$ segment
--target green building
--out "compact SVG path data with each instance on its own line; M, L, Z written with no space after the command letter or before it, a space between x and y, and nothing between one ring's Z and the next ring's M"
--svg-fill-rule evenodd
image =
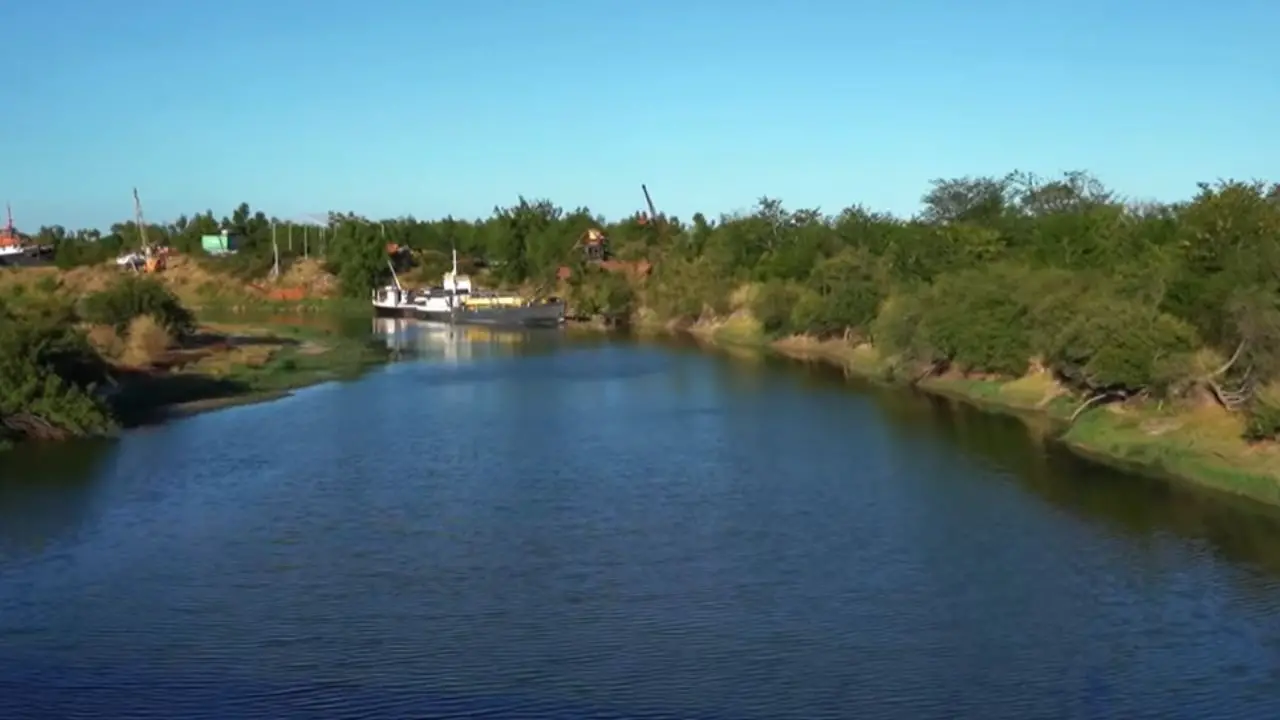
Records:
M201 240L202 248L207 254L214 255L222 255L236 253L237 243L237 238L228 234L226 230L220 234L212 235L203 235Z

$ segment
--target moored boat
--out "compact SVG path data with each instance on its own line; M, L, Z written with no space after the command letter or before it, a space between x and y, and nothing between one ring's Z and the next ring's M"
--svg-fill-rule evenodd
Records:
M442 286L420 291L407 290L400 283L393 270L393 284L374 290L373 297L374 313L383 317L416 317L424 320L458 324L469 324L503 326L554 327L564 322L565 302L557 298L528 298L515 294L473 289L470 278L457 272L457 254L455 249L452 269L444 275Z
M376 317L403 318L417 317L417 307L414 303L414 293L399 286L398 281L396 284L375 289L372 295L372 305Z
M40 246L31 242L28 238L14 228L11 208L7 207L7 218L6 225L0 229L0 266L23 266L49 264L52 260L54 249L50 246Z

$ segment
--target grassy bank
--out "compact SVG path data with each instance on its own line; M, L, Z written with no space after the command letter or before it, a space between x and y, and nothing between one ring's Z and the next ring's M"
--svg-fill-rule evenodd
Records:
M1048 424L1056 440L1087 459L1117 468L1174 481L1186 482L1280 506L1280 445L1273 442L1249 442L1243 439L1245 419L1212 402L1162 402L1146 399L1087 408L1072 419L1086 398L1066 387L1043 367L1017 378L970 376L956 372L927 376L914 383L914 378L895 375L895 363L869 344L838 339L819 340L804 336L770 338L750 313L739 311L723 319L705 319L691 324L659 321L652 313L640 313L637 330L647 333L686 333L714 348L752 348L807 362L827 363L867 381L897 385L962 401L987 411L1005 413Z
M255 314L269 319L255 323L243 317L231 322L200 321L162 281L134 275L118 275L99 290L68 297L59 283L29 285L0 302L0 444L7 446L22 440L54 440L110 434L116 430L196 411L272 398L297 387L354 376L389 357L384 346L306 321L288 323L267 313Z
M117 367L118 384L110 397L114 412L125 427L218 408L273 399L295 389L324 382L353 378L387 359L386 347L315 327L298 326L204 323L184 347L177 348L149 364L145 369Z

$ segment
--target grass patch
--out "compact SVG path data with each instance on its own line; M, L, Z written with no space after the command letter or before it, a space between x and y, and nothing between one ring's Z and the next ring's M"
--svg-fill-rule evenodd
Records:
M1240 439L1242 419L1213 406L1177 411L1140 406L1102 409L1085 413L1060 439L1069 446L1097 460L1124 468L1156 473L1165 477L1193 480L1221 491L1243 495L1269 503L1280 504L1280 448L1273 443L1247 444Z
M204 326L196 347L173 351L165 360L170 365L158 371L126 370L112 399L115 411L126 426L151 422L177 413L273 398L294 389L334 380L352 379L388 358L386 346L373 340L351 338L335 332L301 326L265 327L222 324Z
M763 347L766 343L767 338L760 323L747 312L736 312L725 319L694 324L689 331L699 337L724 345Z

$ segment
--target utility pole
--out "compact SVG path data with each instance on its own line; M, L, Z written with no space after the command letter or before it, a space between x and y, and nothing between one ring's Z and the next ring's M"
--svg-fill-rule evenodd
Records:
M332 220L329 216L316 213L305 213L297 217L302 224L302 241L304 258L310 258L311 234L311 227L316 228L318 241L322 244L318 245L318 252L323 253L323 243L326 229ZM289 230L290 234L294 223L291 219ZM290 239L290 246L292 249L292 243Z
M278 279L280 272L280 264L279 249L277 239L277 224L273 218L271 227L274 261L272 273L272 280Z

